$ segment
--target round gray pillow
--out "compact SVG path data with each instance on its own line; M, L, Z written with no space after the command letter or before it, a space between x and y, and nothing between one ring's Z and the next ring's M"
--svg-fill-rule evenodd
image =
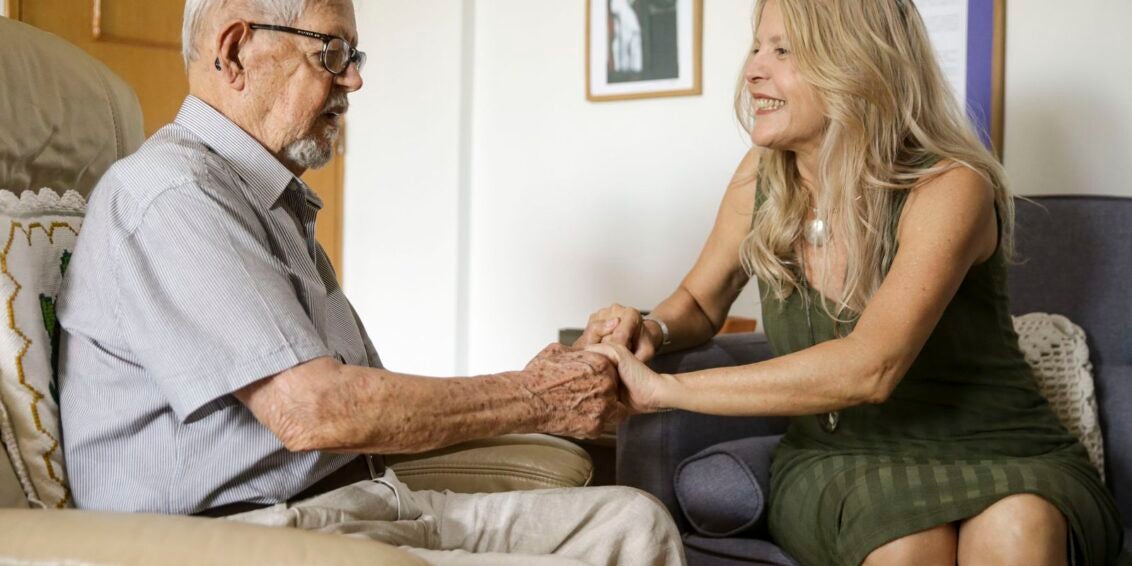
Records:
M675 480L676 496L683 513L696 531L706 536L727 537L746 532L756 533L765 532L765 518L766 496L769 492L769 469L772 455L782 436L778 435L742 439L714 445L682 461L676 469Z

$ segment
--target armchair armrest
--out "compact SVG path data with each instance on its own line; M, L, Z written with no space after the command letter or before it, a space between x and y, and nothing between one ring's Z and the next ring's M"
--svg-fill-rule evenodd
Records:
M115 513L73 510L26 510L0 509L0 563L103 564L141 565L156 564L268 564L276 565L341 564L425 565L423 560L401 549L371 540L288 528L259 526L221 519L145 514Z
M387 455L384 460L396 473L399 479L414 490L452 491L462 493L483 493L563 487L581 487L589 484L593 476L593 466L590 457L582 448L567 440L543 434L509 434L496 437L476 440L418 454L404 455Z
M669 508L681 531L688 531L689 525L677 503L673 482L676 469L681 461L705 448L726 441L755 436L779 435L785 432L789 420L781 417L721 417L680 411L633 416L622 423L618 431L617 454L617 484L641 488L657 497ZM667 373L684 373L704 369L753 363L774 357L764 335L753 333L720 335L698 348L658 356L650 363L655 370Z

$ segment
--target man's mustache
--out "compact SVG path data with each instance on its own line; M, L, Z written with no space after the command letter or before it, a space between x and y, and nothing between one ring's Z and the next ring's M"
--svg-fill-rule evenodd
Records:
M346 92L336 91L330 97L323 109L323 113L328 113L343 114L347 112L350 107Z

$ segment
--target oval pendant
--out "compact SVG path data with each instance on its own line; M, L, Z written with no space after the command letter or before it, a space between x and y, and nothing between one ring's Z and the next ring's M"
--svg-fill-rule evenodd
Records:
M816 218L806 222L803 235L805 240L810 244L816 247L820 247L827 243L829 237L828 224L823 220Z
M839 411L833 411L823 415L818 415L819 422L823 430L828 433L834 433L838 428L840 419L840 415Z

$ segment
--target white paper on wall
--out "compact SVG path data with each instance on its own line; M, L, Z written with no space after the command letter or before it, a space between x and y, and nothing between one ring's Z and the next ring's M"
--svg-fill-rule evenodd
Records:
M968 0L916 0L916 5L924 21L944 74L960 102L966 100L968 5Z

